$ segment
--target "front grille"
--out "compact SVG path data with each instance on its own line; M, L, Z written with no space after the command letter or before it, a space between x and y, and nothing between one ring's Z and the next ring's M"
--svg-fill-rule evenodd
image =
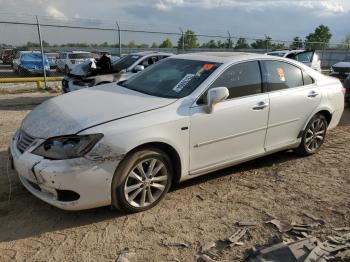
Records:
M22 153L26 151L33 143L35 139L35 138L26 133L22 130L19 130L18 134L17 135L16 141L17 149Z

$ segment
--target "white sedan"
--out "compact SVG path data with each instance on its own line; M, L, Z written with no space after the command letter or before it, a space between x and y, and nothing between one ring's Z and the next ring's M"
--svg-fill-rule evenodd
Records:
M315 154L324 142L327 130L333 128L338 124L344 109L344 91L339 80L325 76L296 61L273 56L242 53L197 53L179 55L165 59L124 82L117 84L113 83L66 94L49 100L35 108L25 119L13 138L10 149L14 165L24 186L33 194L47 203L66 210L77 210L112 205L128 212L138 212L153 207L164 197L171 185L206 173L282 150L293 149L301 155Z

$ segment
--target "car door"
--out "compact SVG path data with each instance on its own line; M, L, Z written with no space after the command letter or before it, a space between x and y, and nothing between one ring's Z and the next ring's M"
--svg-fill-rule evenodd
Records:
M267 151L277 149L297 142L298 137L304 126L312 113L321 101L321 94L318 90L317 86L312 78L298 67L292 64L282 61L264 61L264 73L268 86L270 105L270 111L265 146Z
M209 171L213 168L223 166L237 160L264 153L264 143L267 127L269 107L269 100L268 95L262 92L262 85L260 67L258 61L249 61L230 66L210 85L208 89L223 86L229 88L229 97L224 101L216 105L213 113L207 113L206 108L206 92L200 97L195 106L190 108L190 172L193 174Z

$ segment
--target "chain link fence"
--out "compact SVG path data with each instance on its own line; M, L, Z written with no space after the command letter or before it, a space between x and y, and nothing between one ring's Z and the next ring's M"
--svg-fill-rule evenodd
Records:
M227 34L210 35L195 33L191 31L181 29L170 31L145 30L137 27L130 28L125 25L114 22L102 23L98 20L90 20L54 21L49 18L28 16L20 22L14 19L0 22L0 35L3 36L0 41L0 87L7 85L26 85L30 83L39 87L60 86L61 79L78 63L87 59L100 57L104 54L110 54L113 62L127 54L145 51L157 51L177 54L191 52L242 52L265 53L272 50L287 49L315 49L320 58L323 69L328 69L334 64L350 56L350 46L338 43L332 44L327 44L320 42L306 43L271 39L267 36L263 39L236 37L228 31Z

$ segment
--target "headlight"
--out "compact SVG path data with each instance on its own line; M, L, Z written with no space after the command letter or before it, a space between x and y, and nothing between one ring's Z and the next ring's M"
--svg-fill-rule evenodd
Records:
M103 134L92 134L90 135L74 135L58 137L51 138L47 140L35 149L32 153L36 155L42 156L48 159L57 160L69 159L81 157L90 151L93 147L103 136Z

